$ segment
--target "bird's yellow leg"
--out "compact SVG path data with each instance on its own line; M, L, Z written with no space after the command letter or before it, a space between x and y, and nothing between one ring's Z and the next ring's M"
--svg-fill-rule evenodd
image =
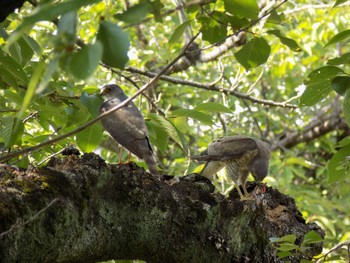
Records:
M122 164L123 163L122 160L123 151L123 147L120 147L119 158L118 164Z
M242 186L244 194L245 197L249 196L249 194L246 189L245 184L245 182Z
M130 163L131 161L131 154L132 153L128 152L128 156L127 163Z
M241 189L240 189L239 185L234 184L236 185L235 186L240 197L240 200L244 200L245 198L245 197L242 193Z
M245 195L241 195L243 193L240 191L241 192L240 197L242 197L239 199L244 200L254 200L254 196L253 198L252 196L246 189L245 184L245 182L242 186L244 194ZM239 189L239 186L238 187Z

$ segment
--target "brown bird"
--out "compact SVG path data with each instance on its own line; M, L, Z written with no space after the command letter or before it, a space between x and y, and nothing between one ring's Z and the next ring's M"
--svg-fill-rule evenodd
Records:
M104 128L117 142L140 159L144 159L151 173L156 176L159 177L157 166L148 137L148 131L143 117L141 113L134 103L130 100L125 106L110 114L102 118L101 121ZM100 114L101 114L111 109L127 99L128 98L117 84L108 84L101 88L101 95L105 100L100 107Z
M241 199L247 199L248 195L245 184L250 172L253 176L256 182L260 182L267 176L270 156L271 152L271 146L267 143L258 139L239 135L234 136L226 136L218 139L209 144L208 149L197 156L192 156L191 159L202 161L206 161L206 164L200 174L210 179L220 170L225 167L226 169L227 176L231 178L234 182ZM242 186L244 194L241 190L239 186Z

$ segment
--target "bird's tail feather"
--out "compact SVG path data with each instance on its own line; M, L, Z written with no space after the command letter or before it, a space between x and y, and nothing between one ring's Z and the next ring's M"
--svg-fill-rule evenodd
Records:
M159 173L157 168L157 164L153 155L154 154L151 154L144 156L143 160L144 159L145 161L151 174L159 178Z

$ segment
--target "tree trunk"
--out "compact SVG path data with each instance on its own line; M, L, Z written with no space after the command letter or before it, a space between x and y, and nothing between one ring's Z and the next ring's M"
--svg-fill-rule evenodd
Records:
M0 166L0 262L93 262L114 259L140 259L150 262L211 262L284 262L276 257L276 250L269 240L270 237L279 237L289 234L295 234L299 245L307 231L314 230L324 235L322 230L314 223L306 224L296 207L293 199L271 188L266 191L256 195L254 200L240 201L235 192L228 198L214 192L210 181L197 175L178 177L165 176L163 180L159 181L134 164L118 165L107 165L97 154L85 154L81 157L74 155L51 159L46 167L23 170L7 165ZM295 253L287 259L293 262L311 258L322 251L322 243L316 243L303 253ZM247 190L254 188L252 184Z

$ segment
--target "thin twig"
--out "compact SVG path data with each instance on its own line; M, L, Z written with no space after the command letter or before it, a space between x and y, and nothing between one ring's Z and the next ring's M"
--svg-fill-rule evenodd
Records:
M139 90L133 95L121 103L88 122L81 126L76 129L72 130L72 131L47 141L31 147L29 147L19 151L10 153L4 156L0 156L0 162L3 162L20 155L26 153L30 152L43 147L54 143L82 131L99 121L104 117L114 112L123 107L139 95L148 88L154 83L171 67L183 56L185 55L187 49L191 43L195 40L198 35L197 33L190 41L185 47L179 55L172 61L161 71L152 78L149 82L142 86L140 90Z
M350 241L346 241L341 243L340 243L331 248L330 250L323 255L323 257L317 260L316 263L324 262L325 261L327 256L333 252L342 248L345 246L347 246L347 250L348 250L350 245ZM350 258L348 258L348 262L350 262Z
M234 96L238 98L244 99L260 104L277 107L291 108L294 109L298 108L298 106L294 104L290 104L285 102L277 102L269 100L260 99L252 97L249 95L242 93L216 85L204 84L199 82L186 80L178 78L171 77L164 75L159 77L159 79L170 82L176 84L186 85L203 89L221 92ZM130 72L135 73L149 77L153 77L157 75L156 73L145 71L132 67L126 67L125 70Z

